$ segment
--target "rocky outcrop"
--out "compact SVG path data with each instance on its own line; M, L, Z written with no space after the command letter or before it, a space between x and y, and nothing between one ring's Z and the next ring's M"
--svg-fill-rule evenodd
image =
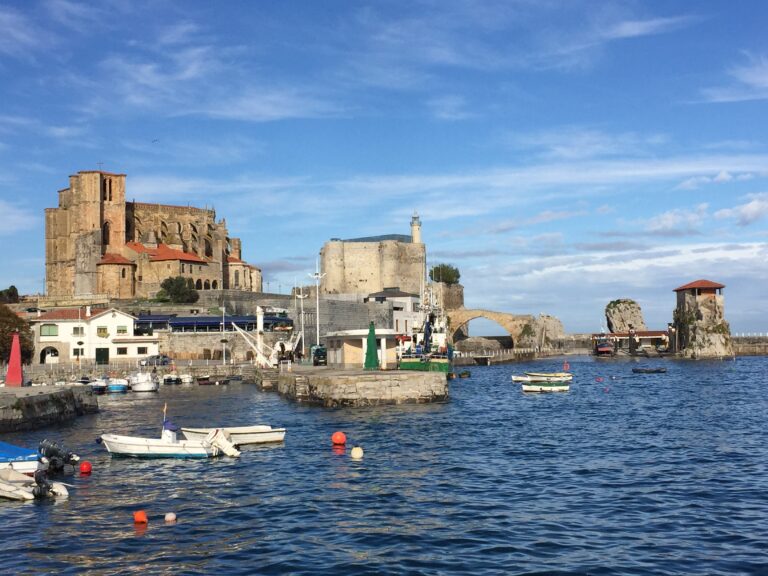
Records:
M678 307L674 310L675 341L680 355L689 358L715 358L732 357L734 353L729 324L724 318L723 296L714 296L706 298L697 298L692 295L687 294L678 301Z
M541 314L537 317L531 317L532 321L523 326L519 337L515 342L515 347L532 348L538 347L541 348L550 347L556 342L563 339L565 335L564 329L561 321L556 316Z
M610 302L605 309L606 322L610 333L625 333L632 329L636 331L645 331L647 330L639 304L633 300L629 299L619 299Z

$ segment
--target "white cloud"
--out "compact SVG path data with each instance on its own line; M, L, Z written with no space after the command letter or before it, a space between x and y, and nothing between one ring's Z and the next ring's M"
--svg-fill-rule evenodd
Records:
M632 38L665 33L682 27L690 23L692 19L688 17L672 17L670 18L657 18L642 20L626 20L614 23L604 30L602 36L607 39L611 40Z
M701 225L708 215L708 204L702 203L691 209L686 208L669 210L650 219L645 222L646 229L650 232L657 235L680 236L694 234L698 233L697 227Z
M735 219L738 225L742 226L746 226L760 220L768 214L768 193L757 193L748 195L749 202L734 207L729 209L723 209L719 210L715 213L715 217L719 219Z
M730 69L727 73L736 81L732 85L707 88L701 91L707 101L724 103L768 99L768 57L762 55L754 56L747 53L748 64Z
M428 101L427 105L430 109L433 116L438 119L451 121L468 119L476 115L466 109L466 102L462 96L445 96Z
M686 179L675 187L675 189L682 190L694 190L708 184L729 182L734 180L741 181L751 180L755 175L751 173L747 173L733 174L725 170L722 170L714 176L696 176Z

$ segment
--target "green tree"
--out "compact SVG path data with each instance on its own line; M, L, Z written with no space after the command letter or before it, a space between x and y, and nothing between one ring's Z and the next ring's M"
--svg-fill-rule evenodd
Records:
M449 264L437 264L431 268L429 275L430 279L434 282L442 282L450 285L459 284L460 273L457 268Z
M7 363L10 357L13 333L18 331L20 335L21 353L23 363L30 363L34 355L34 339L28 322L21 318L6 305L0 303L0 360Z
M0 291L0 303L19 303L19 297L17 289L13 284L10 287L4 290Z
M156 297L158 301L177 303L193 303L197 301L199 297L198 293L195 289L192 279L186 278L182 276L168 278L161 283L161 288Z

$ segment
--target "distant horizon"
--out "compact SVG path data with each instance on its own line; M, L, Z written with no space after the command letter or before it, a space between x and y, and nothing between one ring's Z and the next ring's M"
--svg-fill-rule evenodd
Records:
M217 3L183 0L94 3L76 0L32 0L0 5L0 63L4 71L4 105L0 117L0 241L7 247L0 273L0 287L13 284L23 293L44 292L45 260L44 208L57 206L57 194L78 171L97 170L126 174L126 198L136 202L205 207L225 219L231 236L242 238L242 259L263 269L264 285L287 290L296 283L309 285L319 251L327 240L407 233L413 212L420 214L429 267L444 262L460 269L466 306L510 313L557 316L568 333L596 333L604 323L604 307L611 300L630 297L641 306L647 326L667 326L675 306L674 287L702 277L725 284L725 317L734 333L768 331L768 142L765 119L768 115L768 4L678 0L509 2L504 0L326 3L298 0L288 3ZM474 320L470 332L492 330Z

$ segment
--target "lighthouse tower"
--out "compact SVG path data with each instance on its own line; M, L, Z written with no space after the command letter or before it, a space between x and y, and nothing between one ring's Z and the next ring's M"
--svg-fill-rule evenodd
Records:
M422 244L421 233L421 222L418 214L414 211L411 221L411 239L412 243L417 244Z

